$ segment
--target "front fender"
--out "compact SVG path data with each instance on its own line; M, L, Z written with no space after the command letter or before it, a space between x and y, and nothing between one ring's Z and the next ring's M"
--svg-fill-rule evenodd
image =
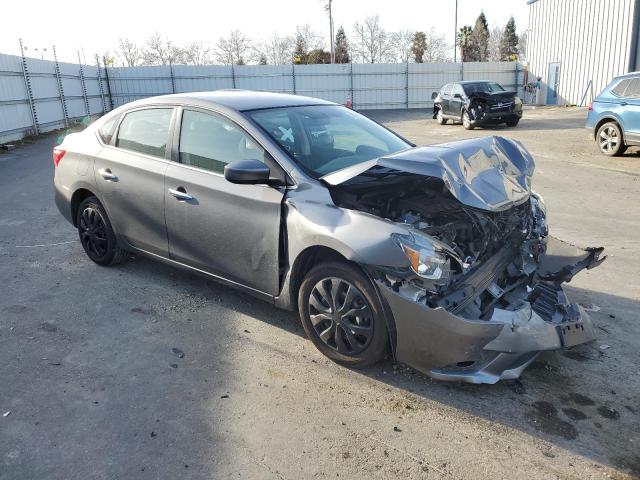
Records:
M288 236L288 254L291 264L300 253L312 246L323 246L334 250L349 260L361 264L372 264L394 268L400 268L409 266L407 258L391 237L392 233L407 233L406 229L390 221L362 212L338 207L333 205L310 202L297 203L289 198L285 203L286 210L285 214Z

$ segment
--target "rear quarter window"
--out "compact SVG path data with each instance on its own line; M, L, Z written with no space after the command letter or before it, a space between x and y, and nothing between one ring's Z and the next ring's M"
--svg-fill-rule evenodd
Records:
M630 97L635 98L640 97L640 78L633 78L626 88L623 96L628 98Z
M103 143L109 144L113 135L119 115L116 115L111 118L107 120L99 127L97 132L99 136Z
M630 84L632 79L624 79L615 85L611 90L611 92L615 95L619 97L621 97L625 96L625 92L627 88Z

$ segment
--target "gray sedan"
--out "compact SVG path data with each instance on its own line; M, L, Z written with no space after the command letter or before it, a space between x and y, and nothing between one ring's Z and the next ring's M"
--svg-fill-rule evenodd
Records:
M77 228L82 245L91 261L107 266L123 261L132 253L151 257L210 277L286 309L298 310L306 334L325 355L346 366L361 367L377 362L388 354L436 378L481 383L517 378L541 351L570 347L594 339L592 324L584 310L567 299L561 285L583 268L592 268L602 261L602 248L580 249L548 236L544 200L530 189L535 161L520 143L500 137L489 137L418 148L384 127L343 106L307 97L243 91L219 91L155 97L131 103L112 111L80 133L69 134L54 151L56 204L63 215Z

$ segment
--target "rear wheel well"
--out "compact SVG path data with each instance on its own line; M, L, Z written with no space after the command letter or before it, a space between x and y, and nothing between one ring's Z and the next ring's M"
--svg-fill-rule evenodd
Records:
M72 197L71 202L71 210L73 225L77 227L76 221L77 217L77 212L78 208L82 201L89 197L94 196L94 193L87 189L82 188L75 191Z
M615 123L618 127L619 128L623 138L623 143L624 141L624 133L622 128L618 121L614 118L608 117L600 120L596 125L593 132L594 140L597 139L597 134L599 129L606 123Z

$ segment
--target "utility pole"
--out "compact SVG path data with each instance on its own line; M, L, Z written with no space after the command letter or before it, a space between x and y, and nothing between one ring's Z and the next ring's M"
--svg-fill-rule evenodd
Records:
M332 12L332 0L327 0L325 5L325 9L327 12L329 17L330 37L330 48L331 64L335 64L335 58L334 35L334 30Z
M454 63L456 63L457 59L457 32L458 28L457 26L458 22L457 17L458 19L458 0L455 0L455 14L454 35Z

